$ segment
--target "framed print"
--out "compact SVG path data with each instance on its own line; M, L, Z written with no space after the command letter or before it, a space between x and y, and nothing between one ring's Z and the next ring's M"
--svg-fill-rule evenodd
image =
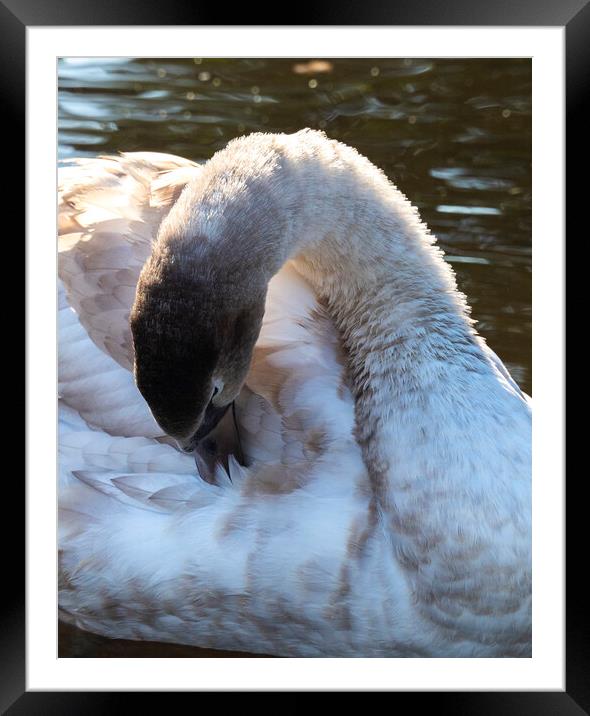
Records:
M17 554L5 619L3 704L12 713L105 710L124 696L96 692L187 691L396 691L398 697L428 699L438 710L492 713L583 713L588 707L587 623L574 550L583 540L574 483L565 509L565 127L570 173L582 160L577 144L588 63L588 6L580 0L555 8L422 3L416 7L313 8L304 25L259 25L255 14L219 26L211 8L103 6L55 0L48 4L3 0L3 86L8 112L26 127L27 361L26 596L19 595L22 554ZM568 220L582 205L580 182L569 182ZM565 587L565 526L571 563ZM15 504L22 487L7 480Z

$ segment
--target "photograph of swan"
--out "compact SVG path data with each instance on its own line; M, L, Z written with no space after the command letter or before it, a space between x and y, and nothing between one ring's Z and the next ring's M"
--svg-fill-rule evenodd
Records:
M453 268L408 193L342 132L330 129L340 105L333 97L324 113L314 108L316 123L263 122L219 140L206 159L147 146L112 152L66 151L58 175L59 260L59 603L64 642L70 629L114 640L158 642L149 655L165 654L166 644L253 655L312 657L531 657L531 400L512 375L530 392L528 372L505 365L481 334ZM386 115L377 82L385 80L415 96L425 75L434 95L464 71L469 95L459 110L489 109L468 64L357 60L376 89L363 89L366 107L374 109L374 132ZM456 191L496 191L515 201L524 194L512 175L471 174L449 164L445 176ZM441 193L436 210L450 233L503 213L503 207L454 204ZM339 61L292 61L292 75L314 92ZM522 61L497 61L498 71L521 85L528 69ZM160 81L180 85L185 101L193 101L175 64L157 68ZM255 107L266 102L262 82L248 100L234 89L230 107ZM193 61L192 72L215 93L216 65ZM64 64L64 115L77 95L67 89L77 63ZM496 110L497 122L524 111L522 99ZM465 129L463 146L482 143L483 125ZM408 116L405 132L415 132L425 97ZM430 140L414 148L417 163L438 146ZM531 148L515 143L511 150L526 167ZM464 263L480 268L488 259L464 252ZM89 125L109 120L76 108ZM63 131L74 130L73 120L64 116Z

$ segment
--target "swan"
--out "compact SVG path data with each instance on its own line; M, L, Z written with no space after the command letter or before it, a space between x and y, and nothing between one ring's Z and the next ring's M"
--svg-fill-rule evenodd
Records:
M73 161L59 171L59 607L62 620L108 637L166 642L296 657L496 657L531 656L531 403L475 329L453 273L416 210L383 172L352 148L309 128L293 134L253 134L233 140L203 165L169 154L133 153Z

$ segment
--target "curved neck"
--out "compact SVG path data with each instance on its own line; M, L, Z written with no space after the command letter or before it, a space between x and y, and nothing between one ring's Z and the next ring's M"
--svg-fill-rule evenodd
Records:
M488 368L467 314L464 298L457 290L454 276L412 205L376 167L350 147L328 140L322 133L305 130L294 135L253 135L233 142L210 160L179 200L162 227L161 239L189 243L195 235L207 237L198 245L199 261L208 255L217 262L222 261L227 275L243 281L267 283L290 257L328 307L348 352L350 377L355 398L358 436L371 477L376 481L383 480L388 460L392 423L403 418L403 411L413 407L420 409L433 390L440 391L454 367L461 370L467 356L473 370ZM181 226L187 227L179 238Z

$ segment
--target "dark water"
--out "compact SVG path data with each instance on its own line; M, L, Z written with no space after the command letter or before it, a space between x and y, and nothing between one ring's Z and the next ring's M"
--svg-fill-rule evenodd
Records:
M63 622L59 622L58 637L58 654L60 658L159 658L165 657L174 658L225 658L229 657L252 658L269 658L264 655L208 649L203 649L177 644L165 644L154 642L135 641L120 639L110 639L78 629Z
M330 136L354 146L382 169L419 209L456 270L460 288L465 292L480 330L526 392L531 393L531 68L530 60L345 59L313 61L297 59L62 59L59 66L59 158L136 150L169 152L204 161L234 137L255 131L290 132L306 127L321 128ZM69 631L62 647L81 648ZM167 655L159 649L148 655Z

